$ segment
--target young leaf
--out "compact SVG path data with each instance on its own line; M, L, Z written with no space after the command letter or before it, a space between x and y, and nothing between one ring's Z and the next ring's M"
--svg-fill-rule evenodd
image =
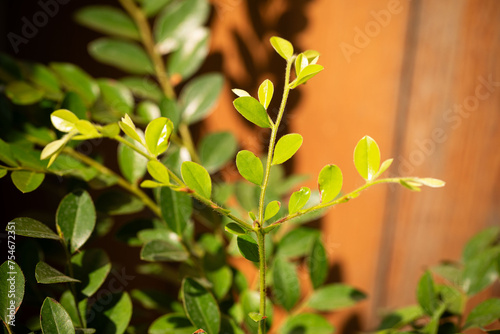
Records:
M302 53L307 59L309 64L316 64L319 58L320 54L318 51L312 50L307 50Z
M264 317L263 315L257 312L251 312L247 315L254 321L257 322L261 321Z
M98 86L94 80L85 72L77 66L69 63L50 63L50 68L53 70L63 86L69 91L73 91L79 95L87 106L89 106L93 104L98 96L99 90Z
M343 176L341 171L339 167L335 165L331 164L324 167L319 174L318 179L318 185L320 193L321 198L321 202L326 203L332 201L340 192L342 188L343 180Z
M237 168L240 174L247 180L257 185L261 184L263 180L263 166L261 160L257 157L251 152L246 150L243 150L237 153L236 162Z
M132 314L132 302L127 292L117 293L111 294L109 291L94 303L101 308L99 311L91 308L91 316L95 315L92 321L89 321L88 326L96 329L96 333L111 334L123 334L126 330L129 324Z
M40 313L40 325L43 333L64 334L68 334L75 333L75 329L70 317L64 308L55 300L49 297L44 300Z
M59 283L70 282L80 282L80 281L71 277L65 275L61 272L42 261L41 261L36 265L35 272L35 278L38 283L47 284Z
M25 289L25 279L22 271L18 264L11 260L7 260L0 267L0 288L3 293L0 294L0 319L5 323L9 323L9 321L13 319L23 300ZM12 289L15 289L10 293L6 293ZM14 310L12 314L12 306Z
M44 224L34 219L25 217L19 217L21 218L16 218L12 220L15 226L15 231L16 235L18 235L35 238L40 238L58 240L61 238L56 234L48 227Z
M154 321L149 328L148 331L149 334L191 334L196 331L197 328L192 325L190 320L182 313L171 313L162 316Z
M381 165L379 170L374 178L376 179L377 178L388 169L391 165L393 161L393 159L392 158L384 161Z
M229 162L234 156L238 147L237 141L233 134L229 132L217 132L205 136L201 141L199 151L201 163L206 168L209 173L213 173L217 171Z
M105 251L101 249L86 249L86 250L79 252L72 256L71 261L74 268L74 277L82 282L82 284L78 286L79 292L85 296L89 297L96 293L101 286L105 281L111 269L111 263L109 258ZM115 272L114 276L120 275L126 277L123 271L121 272Z
M80 120L75 114L68 110L64 109L60 109L51 113L51 121L54 127L59 131L67 133L71 131L76 129L76 123Z
M412 181L416 183L430 187L435 188L443 187L445 184L445 182L441 180L432 178L414 178L410 181Z
M302 144L303 140L302 135L293 133L285 135L279 139L276 145L273 157L272 164L275 165L281 164L285 162L293 156L298 150Z
M257 243L252 236L248 235L242 235L237 237L237 244L241 254L248 260L254 262L258 263L259 261L259 251Z
M182 262L186 261L190 256L178 240L167 239L169 240L154 240L150 241L144 245L141 251L140 255L142 260L149 261L163 261Z
M436 311L439 306L439 302L437 293L435 285L430 272L426 270L426 273L422 277L419 282L417 289L417 299L419 303L422 308L428 315L432 315Z
M155 188L164 187L165 185L165 184L158 182L150 180L145 180L141 182L140 187L147 188Z
M106 125L101 128L100 131L102 135L109 138L113 138L118 135L119 135L120 131L120 128L118 124L116 123L112 123L107 125Z
M182 287L182 299L185 312L188 317L195 326L203 329L210 334L215 334L219 333L221 321L221 314L217 302L211 293L208 291L201 285L192 278L187 278L183 280Z
M41 100L44 95L43 91L42 91L23 81L11 81L5 88L5 94L14 104L23 105L30 105L35 103Z
M310 279L314 289L319 288L325 281L327 277L328 273L328 260L325 248L320 238L318 238L314 243L312 247L311 252L307 260Z
M76 13L75 18L78 23L99 32L116 36L139 40L140 38L139 30L131 18L121 10L115 7L98 5L88 6L81 9Z
M101 135L98 131L95 125L90 122L86 120L77 120L79 121L75 124L76 128L81 135L80 135L73 137L73 139L78 140L83 140L96 138L101 137Z
M335 332L335 328L322 316L317 314L311 313L302 313L288 317L280 329L278 333L287 334L301 333L304 334L330 334Z
M295 213L301 209L302 209L309 199L311 194L310 189L307 187L303 187L298 191L294 192L291 196L288 204L289 212L290 215Z
M60 203L56 213L56 224L61 236L69 247L72 253L79 249L87 240L90 236L94 228L96 220L96 215L94 205L90 196L86 191L76 191L65 196Z
M123 132L128 136L133 139L142 144L144 144L144 141L138 133L137 133L135 125L127 113L125 115L118 123Z
M217 73L209 73L197 77L189 82L182 90L179 96L179 102L182 112L183 121L189 124L199 121L207 116L212 110L219 97L224 81L222 76Z
M270 40L271 44L277 53L286 60L288 61L293 55L294 50L292 44L288 41L284 39L279 37L274 36L270 38Z
M249 121L263 128L270 128L272 127L266 110L262 104L254 98L249 96L238 97L238 98L234 100L233 104L239 113Z
M304 67L305 68L309 63L308 62L307 56L306 58L303 53L301 53L296 57L295 64L295 68L296 76L299 77L300 73Z
M312 308L319 311L331 311L352 306L366 298L366 295L362 292L350 286L343 284L331 284L315 290L309 299L307 305Z
M207 199L211 198L212 185L209 173L207 172L205 168L198 164L190 161L185 161L181 167L181 171L182 177L184 181L189 188L193 190L201 196Z
M490 298L481 303L474 308L469 314L466 321L464 328L484 327L492 323L500 318L500 298Z
M20 170L16 170L11 173L11 178L14 184L21 192L26 193L36 190L41 184L45 178L45 174L41 173L31 172L33 171Z
M88 45L88 52L93 58L102 63L115 67L128 73L145 75L154 73L153 65L150 59L142 47L134 43L117 39L109 38L100 38L93 41Z
M324 69L323 66L315 64L311 64L302 69L298 77L292 82L291 87L293 89L302 84L304 84L309 80L320 72Z
M235 88L236 89L232 89L232 92L238 96L239 97L250 96L250 94L244 90Z
M150 122L147 127L145 131L145 139L147 147L150 152L153 156L157 156L165 152L169 144L169 139L174 127L172 122L168 119L164 117L160 117Z
M365 180L369 181L373 180L375 176L379 170L380 164L380 151L378 146L376 142L369 136L365 136L358 142L355 148L354 153L354 163L356 168L358 172Z
M150 175L156 180L164 184L168 185L170 180L169 179L169 175L168 170L165 165L164 166L161 162L154 160L152 160L147 163L147 168Z
M300 287L295 265L283 258L278 256L274 261L273 270L273 293L278 303L284 307L287 311L291 310L300 298Z
M279 211L281 206L281 203L278 201L273 201L269 203L268 203L266 207L264 216L264 220L268 220L275 216Z
M266 79L260 86L258 90L258 95L259 101L264 107L267 111L267 109L273 96L274 90L274 86L272 82L270 80Z
M166 187L160 189L160 197L159 202L161 209L163 218L166 222L169 228L177 234L182 236L193 210L192 201L189 195L183 192L178 192Z

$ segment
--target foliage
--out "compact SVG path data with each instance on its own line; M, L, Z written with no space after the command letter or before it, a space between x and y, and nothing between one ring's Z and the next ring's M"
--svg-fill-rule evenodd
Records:
M0 178L9 173L14 185L22 192L35 191L50 174L79 180L77 187L69 186L54 215L55 226L26 217L15 218L7 226L8 233L35 239L31 245L41 251L20 268L13 254L0 268L2 290L7 289L6 277L14 270L16 288L13 297L1 296L0 316L8 333L13 333L7 306L12 299L17 313L25 296L25 287L39 297L40 317L28 323L26 332L59 333L265 333L273 323L273 309L280 306L288 314L278 328L279 333L330 333L335 330L323 315L354 305L367 297L365 293L346 284L327 282L328 264L326 251L320 232L304 224L321 216L327 208L349 201L371 186L384 183L397 183L417 192L422 186L441 187L445 183L437 179L412 177L381 178L393 159L382 161L378 144L369 136L363 137L354 148L354 165L365 183L353 191L342 191L343 173L337 165L329 164L319 172L317 191L300 186L301 176L285 176L283 165L301 148L303 137L295 132L277 138L289 93L322 72L318 51L309 50L296 54L291 43L279 37L271 37L270 44L285 61L285 84L278 114L273 120L267 111L276 89L269 79L261 83L256 99L242 89L235 89L234 108L253 125L271 130L266 158L239 148L234 135L228 132L211 133L194 143L189 126L206 118L213 110L225 82L218 72L195 75L207 55L210 33L205 26L210 10L207 0L119 0L123 8L93 5L80 10L75 17L80 24L107 35L90 43L88 51L96 60L124 71L128 75L120 79L94 78L74 64L54 62L46 65L15 60L0 54L0 80L5 92L0 101L7 112L37 110L40 118L15 124L0 140ZM467 245L459 287L436 285L430 273L425 275L418 287L419 307L402 311L401 320L380 329L393 331L426 314L430 319L427 332L436 331L440 318L450 312L463 312L463 299L458 305L455 297L479 292L498 277L498 246L491 246L497 239L487 235ZM131 218L116 230L115 237L129 247L139 247L137 253L142 262L134 269L137 274L166 280L179 288L172 294L144 287L129 289L127 279L134 279L117 266L104 249L88 247L94 241L103 238L115 218L120 215ZM120 173L103 164L103 159L95 152L87 156L78 151L78 143L100 144L104 140L117 143L117 157ZM467 318L466 327L481 327L497 317L498 300L490 300L476 307ZM234 266L234 259L244 257L259 269L259 284L250 284ZM230 183L216 182L218 173L234 164L243 179ZM314 291L305 297L296 270L304 264ZM145 313L153 314L157 319L147 319ZM57 256L50 256L55 246Z

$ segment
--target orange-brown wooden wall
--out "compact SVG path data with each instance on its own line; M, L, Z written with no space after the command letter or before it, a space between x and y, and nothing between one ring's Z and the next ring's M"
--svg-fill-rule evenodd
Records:
M334 163L343 169L345 191L363 184L352 163L352 151L357 141L366 134L377 140L384 159L394 157L394 162L387 175L431 176L445 180L448 184L442 189L425 189L419 194L394 186L379 186L368 191L359 198L330 211L321 222L330 262L333 268L331 278L351 284L368 292L369 298L356 308L334 315L332 321L341 329L352 328L371 329L382 310L415 303L415 288L419 277L426 269L444 259L458 260L464 243L474 233L488 226L500 224L500 1L494 0L348 0L270 0L266 1L213 0L214 12L211 62L220 65L228 79L225 92L216 111L203 126L208 130L235 129L244 148L260 150L268 134L252 127L232 108L230 88L244 88L254 95L261 81L268 77L277 84L275 95L281 91L284 63L269 46L269 37L277 35L290 39L300 50L315 49L321 52L320 62L326 69L306 85L292 92L292 105L286 121L286 130L302 134L305 142L290 167L294 172L312 175L305 185L316 188L316 176L325 164ZM481 295L500 294L498 287ZM278 108L279 98L275 97L270 109Z

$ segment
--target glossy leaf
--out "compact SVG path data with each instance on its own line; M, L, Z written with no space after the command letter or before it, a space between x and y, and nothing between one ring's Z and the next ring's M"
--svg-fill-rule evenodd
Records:
M298 301L300 297L300 286L295 265L283 258L278 256L274 261L273 270L273 294L279 304L284 307L288 311L290 311Z
M192 325L190 320L183 314L179 313L170 313L162 316L154 321L151 325L148 330L148 334L191 334L198 329Z
M234 100L233 104L237 111L245 118L249 121L263 128L270 128L272 127L266 110L262 104L254 98L249 96L238 97L238 98Z
M302 53L298 55L295 60L295 72L297 77L299 76L302 69L306 67L309 63L307 57Z
M307 50L302 53L307 59L309 64L316 64L319 58L320 54L318 51L312 50Z
M148 261L164 261L181 262L185 261L189 258L189 254L187 252L178 240L171 240L153 240L149 242L144 245L141 251L141 259Z
M186 84L179 96L179 104L181 108L183 120L190 125L206 117L212 110L219 97L224 81L222 76L217 73L208 73L197 77Z
M469 262L481 253L490 247L497 241L500 236L500 226L493 226L480 232L475 235L468 241L463 250L462 258L465 263Z
M225 226L225 230L230 233L236 235L244 235L248 232L239 225L235 223L229 223Z
M81 9L76 13L75 18L77 22L87 27L97 31L103 33L115 36L129 38L139 40L140 38L139 30L131 18L124 12L122 10L115 7L98 5L88 6Z
M152 160L147 163L147 168L149 173L153 178L161 183L165 184L169 184L170 183L168 170L165 165L164 166L161 162L154 160Z
M294 192L291 196L288 204L289 212L290 215L295 213L304 207L308 200L309 200L311 193L310 189L307 187L303 187L298 191Z
M73 91L79 95L87 106L92 105L98 96L99 89L95 81L84 71L75 65L67 63L51 63L49 67L53 70L63 86L69 91Z
M128 73L137 74L153 74L154 70L152 62L144 50L140 46L135 43L111 38L100 38L90 43L88 47L89 54L98 61L107 65L113 66Z
M292 44L288 41L282 38L274 36L270 40L271 44L278 54L286 60L288 61L293 55L294 50Z
M51 298L47 297L44 301L40 313L40 324L43 334L68 334L75 333L75 329L73 324L69 315L63 307L55 300Z
M434 281L433 281L431 273L428 270L421 278L418 285L417 290L417 299L419 303L422 308L428 315L432 315L436 311L439 306L439 302L437 293Z
M315 64L311 64L302 69L298 77L292 83L291 88L294 88L302 84L304 84L313 77L315 76L324 69L323 66Z
M60 203L56 213L56 223L61 236L69 247L70 251L74 252L84 244L90 236L94 228L96 220L96 215L94 205L90 196L86 191L76 191L65 196Z
M132 149L126 145L120 143L118 146L118 165L123 176L131 183L135 183L145 175L148 159L143 156ZM142 147L140 144L129 137L124 138L140 150Z
M86 249L86 250L79 252L72 256L71 261L74 268L74 276L82 282L78 287L80 293L85 296L89 297L96 293L105 281L111 269L111 263L109 258L105 251L101 249ZM120 278L119 281L123 283L123 279Z
M320 238L318 238L314 243L311 250L310 254L307 260L309 275L312 284L314 289L319 288L325 282L328 275L328 259L325 248Z
M254 262L259 262L259 251L257 243L255 239L250 235L241 235L237 237L237 243L239 250L243 257L244 257L248 260Z
M61 272L42 261L41 261L36 265L35 274L35 278L38 283L47 284L59 283L70 282L80 282L80 281L71 277L65 275Z
M0 318L4 323L8 323L11 320L15 320L10 316L16 314L23 300L25 289L25 279L22 271L18 264L11 260L7 260L0 267L0 286L2 293L0 295ZM13 289L15 290L11 293L6 292ZM11 312L12 305L14 308L14 313Z
M201 163L207 170L209 173L213 173L219 170L229 162L234 156L236 152L238 144L233 134L229 132L215 132L204 137L201 142L199 147L199 151Z
M239 97L250 96L250 95L247 91L240 89L234 88L236 89L232 89L232 92Z
M362 292L350 286L342 284L331 284L315 290L309 299L307 305L312 308L319 311L331 311L355 305L360 301L366 298L366 295Z
M42 183L46 175L42 173L31 172L33 171L20 170L16 170L11 173L11 178L14 184L21 192L26 193L36 190Z
M141 137L137 132L135 125L127 113L125 115L118 124L122 130L126 135L140 143L144 143L144 141Z
M145 206L141 199L130 193L116 190L111 190L101 194L96 201L96 208L98 211L106 213L110 215L122 215L129 214L141 211Z
M270 80L266 79L259 87L258 91L258 95L259 101L264 107L267 111L267 109L270 103L274 93L274 86L272 82Z
M302 144L303 140L302 136L298 134L293 133L285 135L279 139L275 147L272 163L274 165L281 164L285 162L291 158L298 150Z
M100 98L105 105L110 111L115 113L121 116L127 114L131 114L134 104L134 99L132 93L125 85L118 81L107 79L98 79L97 82L99 86L101 94Z
M155 82L150 79L143 77L136 77L130 76L132 77L127 77L120 79L120 82L130 89L134 95L142 99L149 99L155 102L159 102L162 98L163 94Z
M204 329L209 334L216 334L219 332L221 321L221 314L216 300L204 287L194 280L190 278L183 279L182 288L183 304L187 316L195 326L195 327Z
M91 309L90 317L95 315L93 320L88 322L88 327L95 328L97 333L102 334L122 334L126 331L132 315L132 303L128 293L125 292L112 294L108 292L109 293L103 295L102 298L96 301L96 305L100 306L101 310L99 312L95 309Z
M211 196L212 185L209 173L207 171L204 167L196 163L189 161L185 161L181 167L181 171L182 177L187 186L201 196L209 200Z
M268 203L266 207L264 216L264 220L268 220L275 216L279 211L281 206L281 203L278 201L273 201L269 203Z
M5 88L5 94L14 104L23 105L30 105L40 101L44 95L43 91L23 81L11 81Z
M466 320L465 328L483 327L488 325L494 322L500 318L500 298L491 298L484 301L475 307L469 314Z
M320 192L321 198L321 202L326 203L332 201L340 192L342 188L343 182L343 176L341 171L339 167L335 165L331 164L324 167L319 174L318 179L318 187Z
M145 139L147 147L150 152L153 156L157 156L165 152L168 147L169 143L169 138L173 131L173 123L168 119L164 117L160 117L150 122L147 127L145 131Z
M278 251L280 255L288 257L295 257L304 256L310 254L313 245L319 236L320 235L319 230L305 227L300 227L291 231L284 236L280 241L278 247Z
M240 174L248 181L253 183L257 185L261 184L263 180L263 166L261 160L257 157L251 152L246 150L243 150L237 153L236 162L237 168Z
M169 188L163 187L160 191L160 197L159 202L163 217L170 229L179 235L182 235L184 231L192 213L192 200L188 194L181 192L177 192Z
M26 236L27 237L48 239L59 240L59 236L55 233L48 227L44 224L34 219L26 217L19 217L21 218L16 218L12 220L15 226L15 231L16 235Z
M69 110L64 109L60 109L51 113L51 121L54 127L59 131L67 133L71 131L76 129L76 124L79 120L77 116Z
M279 331L279 333L286 334L294 334L298 333L307 334L329 334L334 333L334 328L325 318L320 315L311 313L303 313L294 315L286 319L286 320Z
M376 142L369 136L364 136L358 143L355 148L354 153L354 163L356 168L358 172L365 180L369 181L373 180L375 175L378 173L380 165L380 151L378 146Z

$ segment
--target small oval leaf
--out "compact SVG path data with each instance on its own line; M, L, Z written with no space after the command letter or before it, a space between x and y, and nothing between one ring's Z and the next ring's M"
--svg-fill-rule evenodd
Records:
M262 104L254 98L249 96L244 96L238 98L234 100L233 104L239 113L249 121L263 128L271 128L271 124L266 110Z
M47 334L70 334L75 333L75 329L71 319L69 315L63 307L55 300L49 297L44 300L40 313L40 322L42 333Z
M285 135L279 139L276 145L273 157L272 164L274 165L281 164L285 162L291 158L298 150L302 144L303 140L302 135L293 133Z
M150 175L156 180L164 184L168 185L170 180L169 179L169 175L167 167L160 162L155 160L152 160L147 163L147 169Z
M182 296L184 308L188 317L195 326L204 330L210 334L215 334L219 332L221 321L221 315L218 304L213 295L197 282L193 279L187 278L183 280L182 287Z
M243 150L237 153L236 162L237 168L240 174L247 180L257 185L261 184L263 180L263 166L261 160L257 157L251 152L246 150Z
M202 166L196 163L189 161L185 161L181 167L181 174L184 181L188 187L206 199L210 199L212 186L210 176L207 170Z
M273 96L274 90L274 86L272 82L270 80L266 79L260 86L258 90L258 95L259 101L264 107L267 110Z
M248 260L254 262L259 262L259 251L257 243L252 236L248 235L242 235L237 237L237 243L241 254Z
M294 50L292 44L288 41L284 39L279 37L274 36L270 38L270 40L271 44L277 53L286 60L288 61L293 55Z
M147 147L151 154L157 156L165 152L168 147L170 135L172 134L174 128L173 124L170 120L165 117L159 117L148 124L145 131L145 139Z
M311 190L307 187L303 187L298 191L294 192L291 196L288 204L289 212L290 215L295 213L304 207L311 195Z
M275 216L279 211L281 206L281 203L278 201L276 200L271 202L266 206L265 213L264 217L265 216L264 220L268 220Z
M332 164L324 167L319 174L318 179L318 185L320 193L321 198L321 202L326 203L332 201L340 192L342 187L343 181L343 176L341 171L339 167Z
M377 174L379 170L380 164L380 151L378 146L376 142L369 136L365 136L358 142L355 148L354 153L354 163L356 168L358 172L365 180L370 181L374 179Z

